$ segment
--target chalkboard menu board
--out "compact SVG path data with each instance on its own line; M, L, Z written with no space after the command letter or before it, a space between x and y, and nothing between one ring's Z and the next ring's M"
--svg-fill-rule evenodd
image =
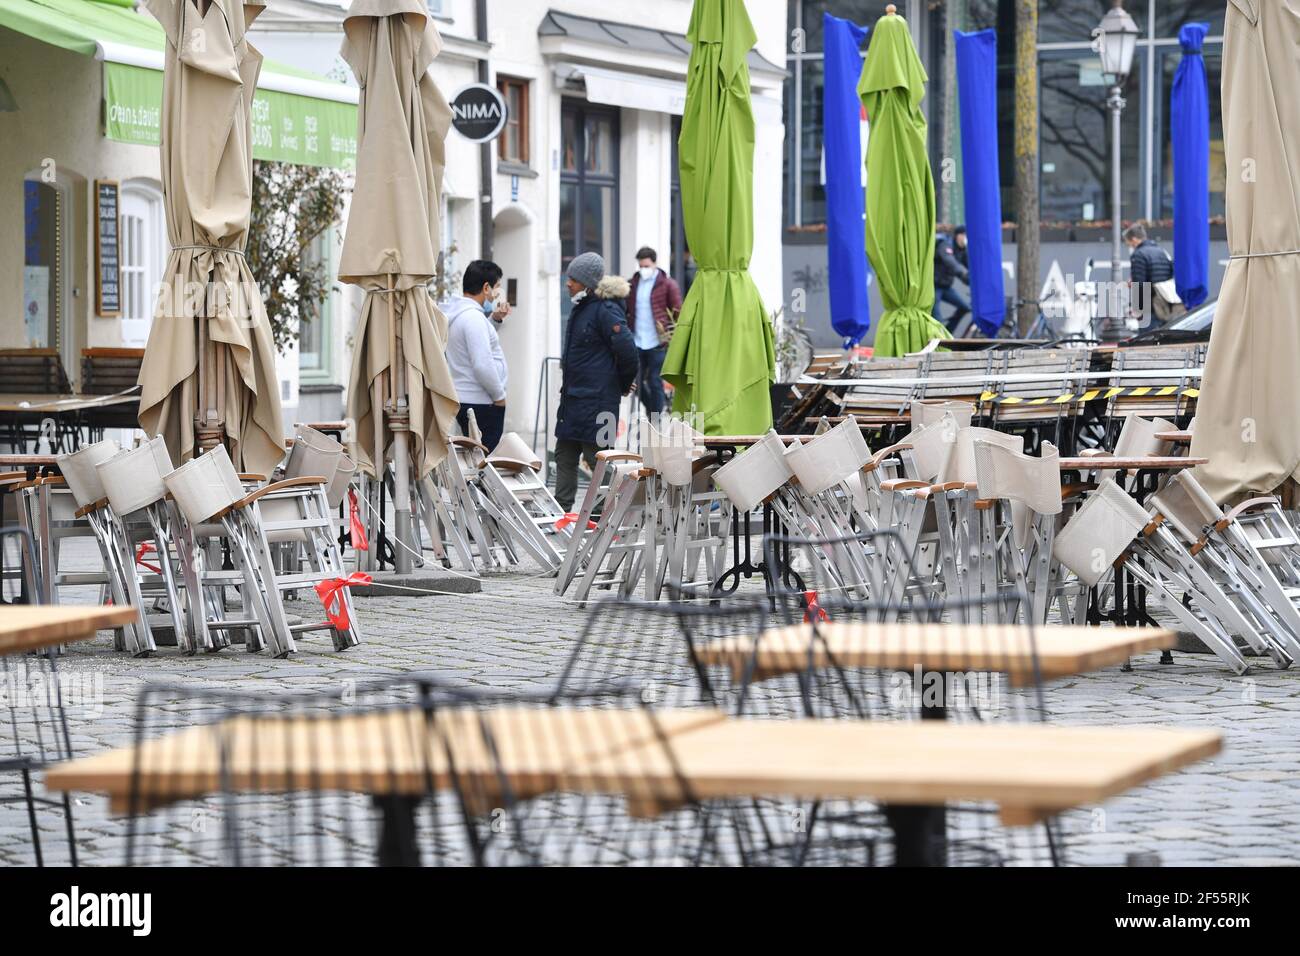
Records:
M95 184L96 206L96 266L97 314L104 317L118 317L121 313L120 233L120 195L119 184L115 181L97 180Z

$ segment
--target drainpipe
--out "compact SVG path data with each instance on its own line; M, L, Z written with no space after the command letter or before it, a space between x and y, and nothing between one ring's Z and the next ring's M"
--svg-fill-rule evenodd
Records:
M481 242L480 259L492 260L494 241L493 200L493 162L492 151L495 147L495 140L480 145L480 220ZM487 11L487 0L475 0L476 39L484 43L489 42ZM490 73L489 62L486 56L478 62L478 79L480 83L490 85Z

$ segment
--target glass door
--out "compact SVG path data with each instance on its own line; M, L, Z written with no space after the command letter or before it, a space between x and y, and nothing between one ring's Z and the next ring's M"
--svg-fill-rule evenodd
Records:
M564 275L573 259L584 252L596 252L604 258L609 269L617 269L619 117L617 111L595 107L578 100L566 100L562 108L560 202L561 268ZM566 329L571 306L568 291L561 283L562 330Z

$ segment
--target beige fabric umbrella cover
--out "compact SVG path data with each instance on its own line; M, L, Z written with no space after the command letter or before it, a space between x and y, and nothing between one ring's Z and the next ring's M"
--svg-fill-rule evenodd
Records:
M1300 356L1300 160L1300 88L1300 3L1295 0L1232 0L1227 7L1222 88L1227 177L1227 225L1230 260L1220 293L1198 405L1191 455L1209 458L1209 464L1195 469L1195 477L1218 502L1232 502L1251 493L1270 493L1296 472L1300 462L1300 393L1296 386Z
M441 48L441 39L421 0L355 0L347 13L342 53L361 85L356 183L340 265L340 280L368 290L358 323L348 398L348 414L357 424L359 464L371 475L381 468L393 436L384 428L384 374L394 362L389 299L393 299L406 375L413 463L422 477L443 460L459 404L444 355L448 322L429 296L426 284L436 274L440 229L439 205L445 162L445 139L451 124L451 110L427 71ZM391 281L398 292L386 293Z
M193 0L144 0L167 35L161 132L161 165L170 252L139 379L141 387L140 426L151 436L162 435L172 460L178 464L196 455L196 417L211 409L213 422L222 422L231 459L241 471L268 475L284 455L284 436L273 340L261 297L243 254L249 230L252 186L251 106L263 57L245 38L246 29L265 4L235 0L208 0L205 11ZM205 315L209 352L200 376L197 317Z

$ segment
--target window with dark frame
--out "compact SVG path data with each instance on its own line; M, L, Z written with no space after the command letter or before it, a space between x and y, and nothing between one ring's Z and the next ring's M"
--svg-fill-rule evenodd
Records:
M507 105L507 120L500 137L498 147L500 160L525 166L529 165L529 80L505 76L498 76L498 88Z

